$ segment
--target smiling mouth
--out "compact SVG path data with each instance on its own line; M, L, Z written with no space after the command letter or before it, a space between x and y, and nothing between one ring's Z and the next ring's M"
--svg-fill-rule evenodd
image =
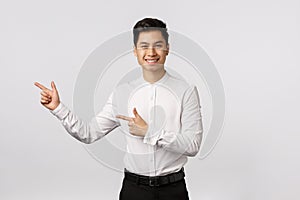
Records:
M156 64L158 62L159 58L155 59L145 59L145 61L149 64Z

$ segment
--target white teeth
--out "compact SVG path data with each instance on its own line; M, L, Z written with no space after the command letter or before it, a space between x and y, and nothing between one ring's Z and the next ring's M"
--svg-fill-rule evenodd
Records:
M157 61L158 59L153 60L147 59L146 61L150 63L158 62Z

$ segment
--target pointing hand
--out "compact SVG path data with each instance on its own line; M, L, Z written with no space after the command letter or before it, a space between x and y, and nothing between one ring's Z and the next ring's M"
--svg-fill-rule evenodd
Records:
M59 95L55 85L53 81L52 80L51 85L52 90L51 90L47 88L41 84L37 82L36 82L33 84L42 90L40 94L41 94L41 99L40 101L43 106L51 110L53 110L60 104Z
M148 125L147 124L138 113L136 109L136 108L133 109L133 113L135 117L135 118L130 117L122 115L117 115L116 118L122 119L128 121L129 131L132 135L141 136L145 136L146 133L148 129Z

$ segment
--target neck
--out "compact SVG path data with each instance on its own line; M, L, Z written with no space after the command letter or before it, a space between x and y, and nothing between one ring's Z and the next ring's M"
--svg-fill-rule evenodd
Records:
M143 70L143 76L144 80L152 84L153 83L157 82L159 80L165 75L166 71L164 68L158 71L149 71Z

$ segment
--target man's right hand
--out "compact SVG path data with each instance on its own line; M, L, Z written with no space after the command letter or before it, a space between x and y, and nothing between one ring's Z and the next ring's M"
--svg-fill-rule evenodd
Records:
M41 84L37 82L36 82L33 84L42 90L40 94L41 94L41 99L40 101L42 105L50 110L53 110L60 104L59 95L55 85L53 81L52 80L51 85L52 90L51 90L47 88Z

